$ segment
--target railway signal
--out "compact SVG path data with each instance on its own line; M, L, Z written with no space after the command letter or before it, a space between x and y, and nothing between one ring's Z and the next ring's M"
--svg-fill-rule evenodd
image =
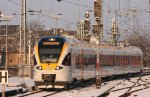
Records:
M90 33L89 35L90 31L90 20L89 19L85 19L84 22L84 33L83 40L89 42L90 40Z
M119 35L118 32L118 27L116 23L116 19L114 18L112 18L112 26L111 30L112 34L111 32L112 41L112 45L117 46L117 36Z
M8 70L0 70L0 84L2 84L2 97L5 97L5 86L8 82Z
M90 19L89 20L90 16L89 11L86 11L85 13L84 26L84 33L83 40L89 42L90 42L91 35L90 31L91 27L90 24L91 26Z
M89 19L85 19L84 22L84 31L89 31L90 29L90 20Z
M100 5L101 1L99 0L95 0L94 3L94 16L97 17L101 17L101 3Z
M89 12L90 11L86 11L85 15L85 19L80 21L79 23L78 21L78 27L77 36L76 36L79 40L83 41L90 42L91 35L90 31L91 27L90 25L91 25L89 17L90 17Z
M97 67L96 74L97 74L96 81L96 85L98 89L101 85L101 78L99 73L100 71L100 66L99 53L98 55L100 41L102 40L102 30L103 26L102 21L102 0L95 0L94 3L94 14L95 20L97 24L95 25L93 25L93 30L92 28L93 33L97 40L97 60L96 69Z
M100 31L102 27L102 25L99 25L95 24L97 25L92 25L93 27L92 31L95 37L96 36L100 34L99 30Z

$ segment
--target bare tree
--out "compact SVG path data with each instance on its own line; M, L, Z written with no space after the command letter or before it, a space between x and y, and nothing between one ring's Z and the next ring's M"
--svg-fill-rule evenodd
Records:
M35 31L40 31L44 30L44 25L42 25L38 20L34 20L30 22L29 25L29 29L31 29Z
M128 40L130 44L131 42L132 47L133 46L139 47L143 52L144 60L144 66L150 66L150 40L148 36L150 36L150 34L142 34L144 35L137 34L134 34L130 35L130 36Z

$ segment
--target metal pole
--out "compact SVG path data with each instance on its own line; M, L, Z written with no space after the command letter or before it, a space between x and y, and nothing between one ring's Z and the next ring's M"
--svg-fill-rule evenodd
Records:
M23 25L23 0L21 0L20 3L21 7L20 5L20 47L19 51L20 49L19 55L19 59L18 72L18 76L21 77L22 71L23 70L20 70L22 66L22 39Z
M28 67L31 67L32 67L31 64L31 35L32 31L30 29L28 38L29 40L28 39L29 45L28 43L29 48L27 49L29 49L28 53L29 51L28 58ZM30 69L29 77L32 78L32 72L31 74L32 70L31 68Z
M7 38L8 32L8 20L7 16L5 16L6 22L6 59L5 70L7 70L8 60L8 51L7 53L8 49L7 51L8 41L8 36Z
M5 97L5 84L2 84L2 97Z
M55 26L54 31L54 35L55 35L59 34L57 32L57 23L60 18L59 16L62 14L57 14L59 15L55 15L53 18L55 19Z
M99 54L99 50L100 40L100 36L98 34L97 39L97 57L96 70L96 87L99 88L100 88L101 84L100 70L100 60L99 56L100 58Z
M78 0L78 20L80 23L80 0Z
M24 15L24 28L23 26L24 30L23 28L24 32L24 63L22 67L23 73L22 75L24 76L24 67L27 63L26 56L26 0L24 0L24 13L23 11Z
M58 17L56 16L55 20L56 18L55 25L55 35L57 35L57 23Z
M28 44L29 48L29 56L28 61L29 59L28 64L29 66L31 62L30 57L31 59L31 33L32 33L30 29L29 34L29 46Z
M24 66L26 63L26 0L24 0Z
M102 43L103 39L103 35L102 28L103 30L102 19L102 0L96 0L96 2L98 2L94 4L97 4L98 3L99 6L94 9L100 11L98 12L96 11L95 13L99 14L95 16L96 21L98 26L100 26L100 29L98 30L97 37L97 56L96 71L96 76L97 74L96 81L96 87L99 88L100 88L101 84L101 77L100 70L101 72L100 68L101 69L100 65L100 61L99 48L100 43Z
M31 48L30 41L29 39L29 61L28 65L30 65L31 61L30 63L30 59L31 55L30 56L31 52Z

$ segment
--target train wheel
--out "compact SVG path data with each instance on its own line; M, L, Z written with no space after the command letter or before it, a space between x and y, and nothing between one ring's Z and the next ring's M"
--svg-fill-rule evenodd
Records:
M33 86L32 89L32 91L38 91L38 88L35 86Z
M66 84L64 87L64 90L69 90L70 88L70 84Z
M64 85L64 90L69 90L69 86L67 84L65 87Z

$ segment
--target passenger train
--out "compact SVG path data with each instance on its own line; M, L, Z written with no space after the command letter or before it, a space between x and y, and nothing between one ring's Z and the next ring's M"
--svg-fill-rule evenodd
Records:
M117 46L103 45L99 45L98 50L97 48L97 44L87 43L79 41L75 39L69 39L64 37L58 36L47 36L42 38L41 38L35 46L34 49L34 65L33 72L34 70L33 77L34 81L37 86L48 86L48 85L53 87L60 86L64 86L68 83L72 83L76 81L84 79L84 80L92 78L96 78L97 74L96 73L96 67L97 69L96 63L97 57L97 53L99 53L100 66L100 75L101 77L105 77L114 75L118 75L132 73L136 73L140 72L143 66L143 54L141 50L139 48L135 47L125 47Z

